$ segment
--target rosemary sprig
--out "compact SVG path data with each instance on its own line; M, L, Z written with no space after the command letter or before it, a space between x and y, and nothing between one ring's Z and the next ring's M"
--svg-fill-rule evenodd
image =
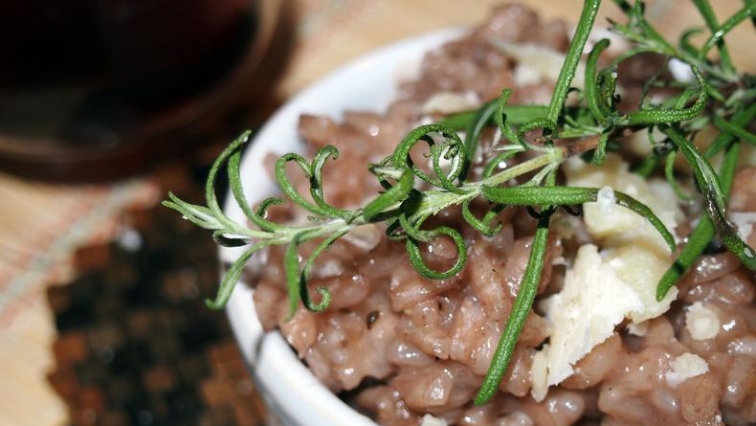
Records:
M357 209L338 208L328 203L322 178L323 168L338 158L338 149L330 146L317 151L311 161L297 153L286 154L277 161L274 173L284 198L267 198L254 210L245 197L239 171L242 145L249 140L249 132L240 136L218 157L207 178L206 206L190 204L171 194L164 203L197 225L210 230L219 245L246 247L241 255L230 267L210 308L224 307L249 258L270 245L286 245L284 263L291 316L300 304L312 311L327 310L331 296L327 288L316 288L317 298L310 294L306 283L318 257L335 241L363 225L385 223L388 237L405 244L409 261L422 276L435 279L449 278L465 268L467 247L459 230L446 226L431 227L429 219L451 207L460 207L465 221L484 236L498 232L497 215L505 209L527 207L536 217L537 225L525 273L489 369L475 401L479 405L491 399L506 372L526 318L531 310L545 264L551 216L559 208L596 201L599 188L565 187L556 179L560 166L568 157L588 155L595 164L602 164L607 151L622 143L622 136L645 129L652 136L656 130L664 136L638 170L645 177L664 166L664 174L682 199L701 202L706 212L656 289L660 300L700 256L711 240L717 236L748 267L756 270L756 256L727 220L726 206L735 171L741 141L756 144L756 135L743 128L756 117L756 78L736 71L724 39L737 24L756 17L756 1L745 1L743 7L720 24L707 0L692 0L710 33L699 47L690 38L701 29L685 31L677 44L668 41L645 19L643 1L613 0L627 16L627 23L612 22L612 29L635 45L603 68L598 65L610 41L600 40L586 57L585 88L571 87L600 6L600 0L586 0L549 105L508 105L513 89L505 87L500 97L487 103L478 110L452 115L438 123L419 126L400 142L392 154L368 167L385 190ZM642 52L653 52L687 64L693 77L690 81L668 81L658 77L646 84L643 101L635 112L618 111L618 64ZM457 259L446 270L436 270L426 263L420 247L439 238L449 239L457 247ZM240 206L249 223L237 223L228 218L220 208L215 190L215 179L226 163L233 200ZM649 220L673 252L677 249L674 237L648 207L629 196L615 191L615 201ZM286 202L296 205L310 215L305 223L277 223L267 218L268 208ZM484 128L496 127L502 139L494 142L497 152L473 173L474 160ZM677 153L687 161L700 195L683 194L681 183L691 178L677 174L672 166ZM703 154L692 142L697 131L711 125L723 132ZM289 163L294 165L310 183L309 191L302 195L288 175ZM429 171L413 162L410 151L424 144L430 160ZM489 210L473 215L470 205L476 199L486 200ZM661 101L655 100L651 93L659 87L674 92ZM719 174L711 165L710 158L725 152ZM300 257L300 247L307 242L315 247L305 259ZM566 105L569 92L578 91L579 104ZM712 49L718 50L719 61L710 58ZM508 161L507 168L497 168L502 161Z

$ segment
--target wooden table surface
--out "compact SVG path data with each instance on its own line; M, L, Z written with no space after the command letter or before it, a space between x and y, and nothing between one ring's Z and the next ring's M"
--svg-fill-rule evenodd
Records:
M44 296L46 286L71 276L70 256L76 247L111 238L117 231L116 218L127 206L152 204L162 197L152 176L142 176L105 185L61 185L26 181L0 173L0 240L0 378L0 426L36 425L41 426L66 424L67 420L66 408L50 389L45 378L51 367L50 345L56 334ZM335 68L379 46L411 36L451 26L470 25L481 21L492 7L503 2L490 0L463 1L448 0L290 0L295 20L295 41L290 64L277 89L280 98L286 99ZM648 12L666 33L674 34L690 23L700 23L688 2L679 0L648 1ZM579 14L582 2L578 0L522 0L541 13L545 19L561 18L573 22ZM752 28L745 27L737 30L730 43L731 53L739 65L752 69L756 68L756 55L751 54L756 39ZM721 17L743 5L738 0L711 0ZM617 12L611 2L606 2L601 11L602 18Z

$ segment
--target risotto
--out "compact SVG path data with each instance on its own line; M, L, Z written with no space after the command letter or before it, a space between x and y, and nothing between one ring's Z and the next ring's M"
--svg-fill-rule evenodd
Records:
M654 263L670 264L644 248L655 243L616 237L617 230L600 231L600 218L592 222L588 204L580 216L557 211L549 238L546 264L535 305L526 322L508 370L494 399L479 407L472 402L488 368L519 287L528 258L536 223L526 209L505 209L499 216L503 229L491 237L484 237L464 223L460 209L448 208L433 220L459 228L468 246L468 261L461 273L443 280L424 279L410 264L403 244L388 239L382 225L368 225L341 239L319 257L309 286L326 286L333 296L327 311L317 314L300 307L290 320L283 266L284 247L270 247L248 272L255 285L254 304L265 329L279 329L303 361L324 384L381 425L457 425L474 426L603 424L607 425L756 424L756 315L754 274L743 267L734 255L713 243L665 301L652 306L641 296L626 309L637 314L601 325L592 344L561 372L561 377L546 377L543 363L550 363L550 372L571 349L558 346L556 333L566 320L556 310L577 307L565 293L573 281L577 286L573 297L590 297L589 280L594 280L598 289L610 280L607 271L647 288L655 288ZM335 144L342 155L323 170L330 204L355 207L383 189L364 165L381 160L413 127L453 112L474 108L498 97L503 87L516 87L511 103L547 103L554 85L552 66L526 61L541 52L558 59L570 43L564 22L541 22L534 12L516 4L497 8L486 22L462 38L425 54L418 78L402 84L399 97L384 114L347 111L342 120L306 114L300 118L300 133L312 151ZM756 215L756 168L746 167L738 171L728 210L750 246L756 245L756 234L750 224ZM661 183L639 182L668 214L657 213L683 241L699 212L676 204L674 194ZM564 180L613 186L627 184L632 179L620 159L610 156L602 169L567 163ZM440 269L457 259L457 247L442 238L423 248L427 263ZM629 100L642 81L646 62L630 63L622 83ZM590 261L608 262L606 252L611 248L615 260L646 274L629 279L616 269L595 270ZM491 130L477 150L480 162L492 156L491 145L496 135ZM278 206L270 211L277 219L296 221L302 213ZM605 305L631 303L616 294ZM303 178L297 182L304 194L309 183ZM619 216L615 211L597 212L598 216ZM626 259L642 256L635 265Z

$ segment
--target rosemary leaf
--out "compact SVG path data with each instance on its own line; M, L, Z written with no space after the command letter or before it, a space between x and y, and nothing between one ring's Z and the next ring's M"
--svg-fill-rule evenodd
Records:
M583 5L578 25L576 29L571 42L563 65L559 74L546 117L550 122L557 122L566 100L569 90L580 60L594 24L599 8L601 0L586 0Z
M708 216L703 216L688 238L686 243L682 248L678 257L661 278L656 290L656 297L657 301L662 301L668 292L690 268L693 264L701 255L707 246L716 234L716 230L712 221ZM737 144L732 144L726 152L721 166L720 175L725 196L728 196L731 189L734 176L741 147Z
M474 401L476 405L482 405L491 400L497 391L500 383L509 366L521 332L534 301L540 281L545 261L548 241L550 215L544 215L539 221L533 241L526 269L510 314L486 375Z
M708 0L691 0L697 8L712 33L717 33L720 29L714 12ZM723 38L721 38L715 42L719 53L720 59L723 69L730 74L734 74L735 70L728 50L726 46Z
M480 195L489 200L501 204L525 206L565 206L574 205L597 201L600 189L579 187L540 187L536 186L522 187L498 187L482 186ZM612 191L615 203L628 208L646 219L651 223L664 239L671 251L675 251L676 245L673 235L656 215L644 204L630 196L618 191Z

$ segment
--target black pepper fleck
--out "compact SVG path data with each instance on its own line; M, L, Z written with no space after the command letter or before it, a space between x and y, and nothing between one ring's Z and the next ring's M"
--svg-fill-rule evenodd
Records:
M379 319L380 315L380 311L373 311L368 314L366 321L368 330L370 330L375 322Z

